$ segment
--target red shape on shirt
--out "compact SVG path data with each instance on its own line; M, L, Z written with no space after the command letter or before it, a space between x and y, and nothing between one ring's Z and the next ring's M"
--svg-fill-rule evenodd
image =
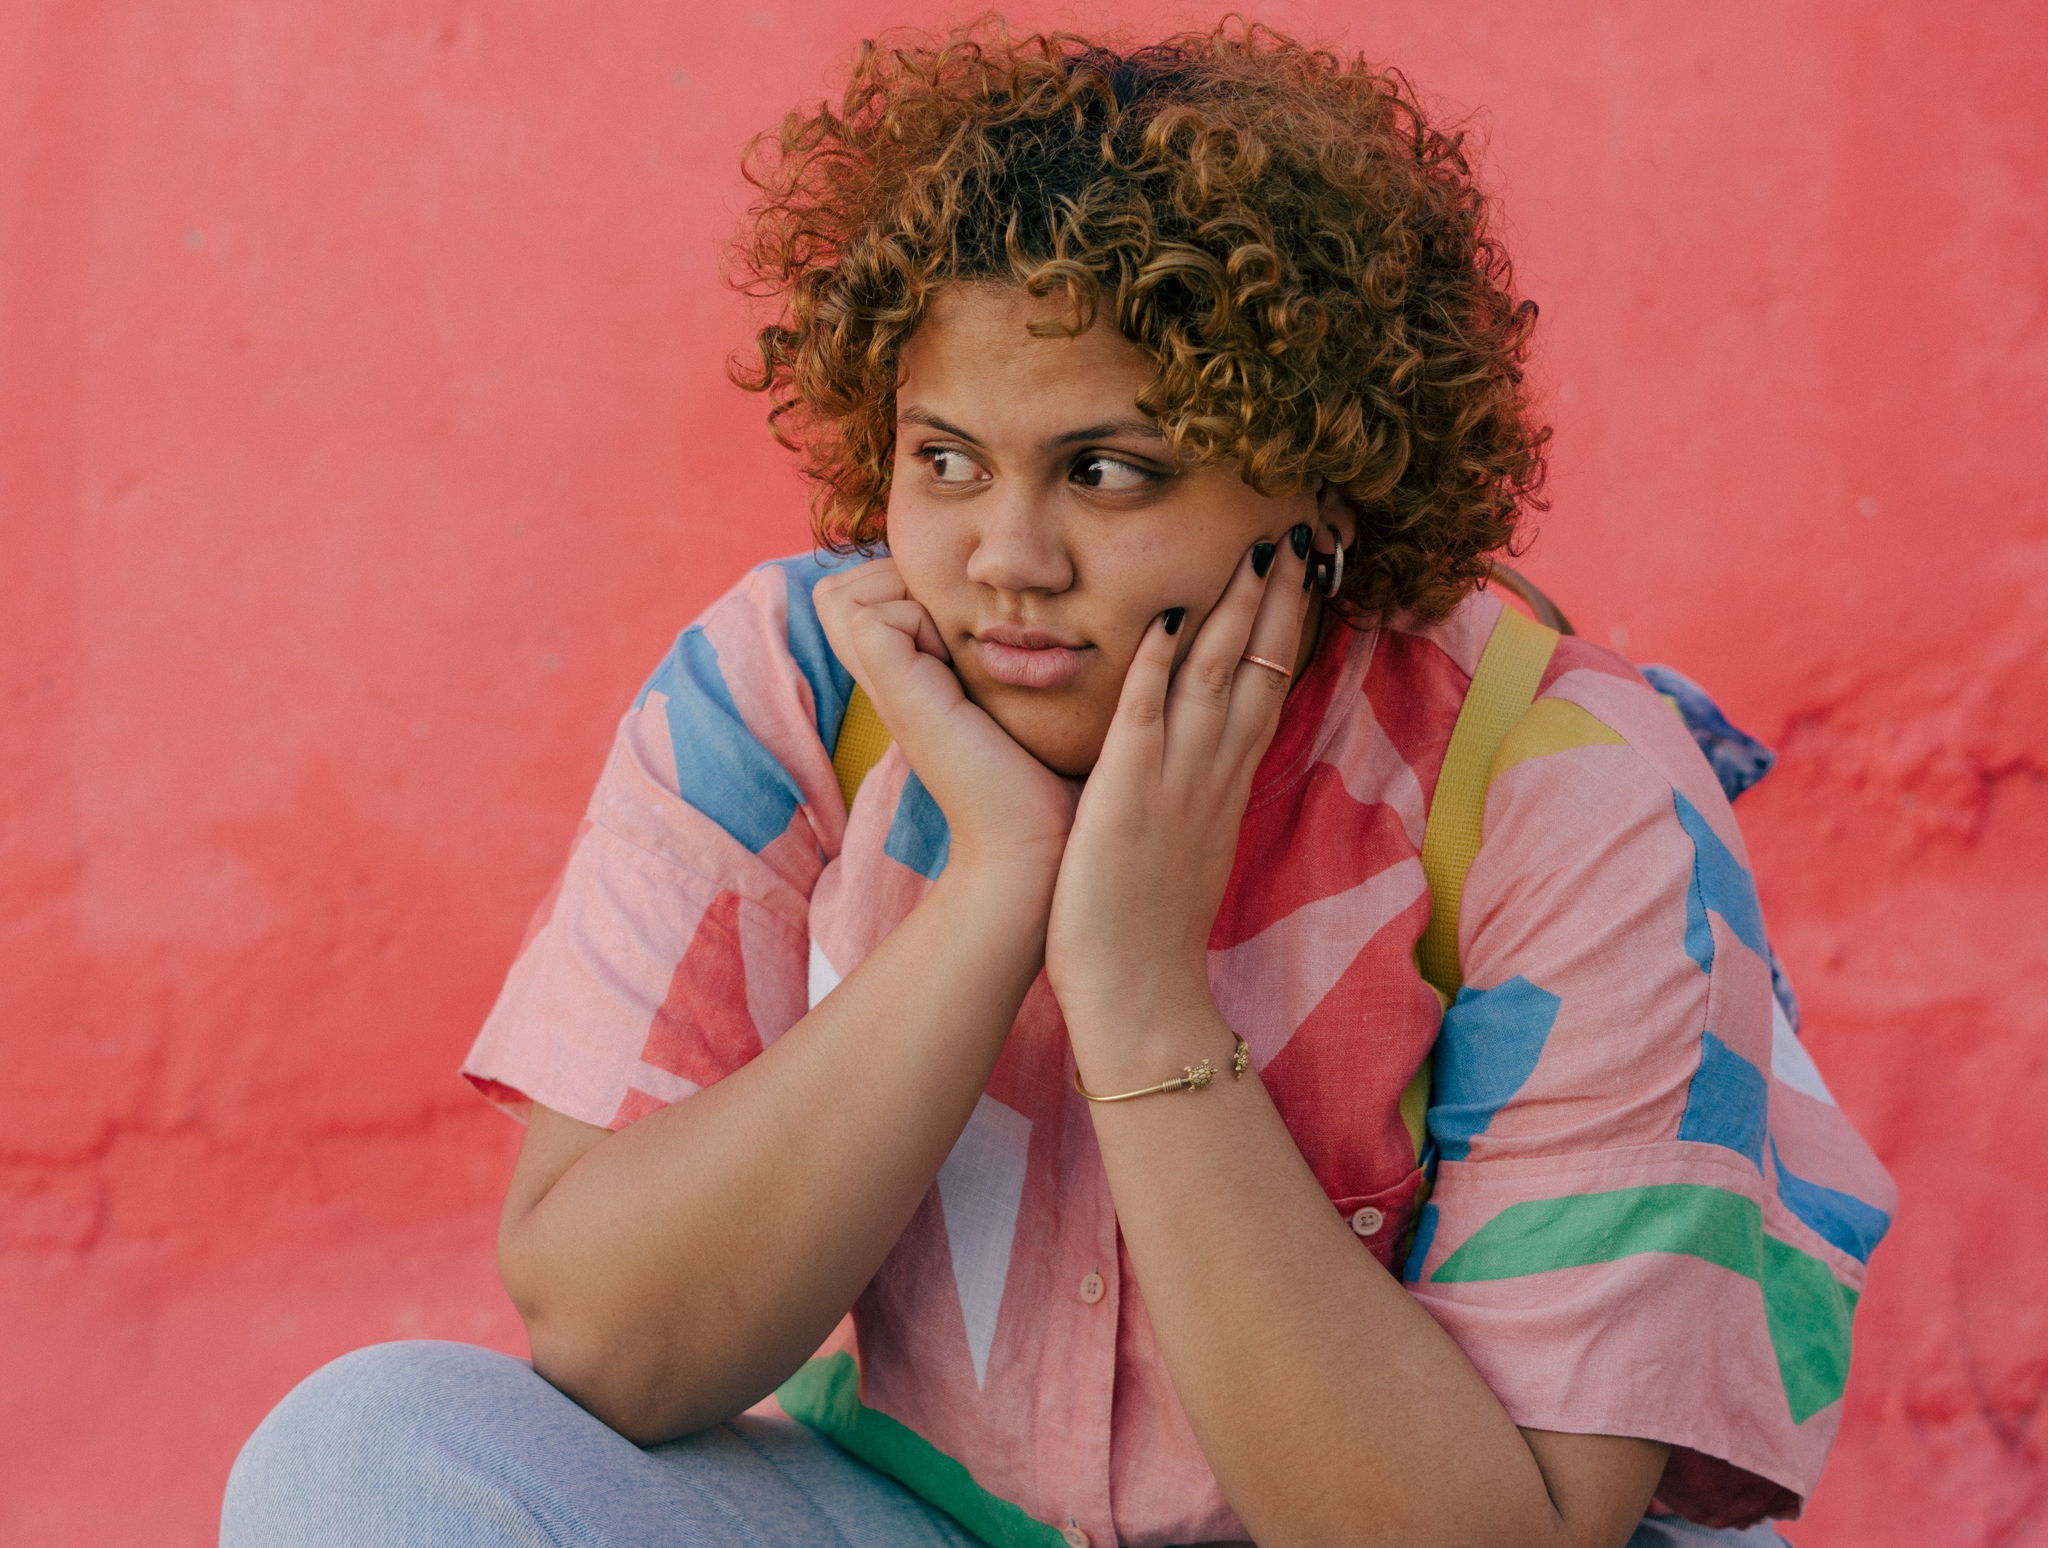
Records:
M739 1068L761 1051L761 1040L749 1014L744 960L738 930L739 896L724 890L706 909L673 975L663 1002L654 1014L640 1058L645 1062L706 1088Z
M1644 681L1636 668L1616 652L1581 637L1566 636L1561 638L1539 682L1536 697L1547 695L1562 676L1575 671L1591 671L1634 684Z
M1434 790L1448 742L1446 727L1455 720L1470 682L1469 676L1436 641L1389 629L1376 651L1362 689L1383 732L1415 775L1426 798Z
M1338 980L1260 1075L1310 1168L1333 1199L1376 1195L1408 1179L1416 1166L1412 1140L1399 1115L1399 1096L1428 1054L1435 1035L1438 1001L1413 967L1412 950L1429 918L1430 900L1426 892L1366 942Z
M1396 811L1381 803L1360 801L1349 793L1336 766L1319 762L1310 768L1300 801L1278 800L1250 807L1242 820L1235 866L1210 937L1210 949L1224 950L1246 941L1303 906L1354 888L1409 850Z

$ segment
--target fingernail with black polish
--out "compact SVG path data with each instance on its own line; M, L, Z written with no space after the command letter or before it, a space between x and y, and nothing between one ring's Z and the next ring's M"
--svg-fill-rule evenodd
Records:
M1269 571L1276 553L1276 545L1269 541L1261 541L1251 548L1251 560L1255 575L1263 579Z
M1305 559L1308 553L1312 536L1312 529L1307 523L1300 523L1293 527L1288 534L1289 542L1296 557Z
M1178 606L1166 610L1162 616L1162 622L1166 633L1170 636L1177 634L1179 628L1184 620L1186 609Z

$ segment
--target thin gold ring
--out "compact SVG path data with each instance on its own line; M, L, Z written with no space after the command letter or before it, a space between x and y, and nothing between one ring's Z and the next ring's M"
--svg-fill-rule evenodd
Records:
M1292 669L1278 662L1250 653L1245 653L1240 659L1269 669L1279 673L1284 678L1291 679L1293 673Z

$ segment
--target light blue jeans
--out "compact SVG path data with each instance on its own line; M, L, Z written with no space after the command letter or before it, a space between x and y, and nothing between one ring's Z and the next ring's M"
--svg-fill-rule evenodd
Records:
M222 1548L694 1548L976 1548L977 1539L893 1482L792 1422L743 1418L677 1442L643 1450L600 1423L513 1358L464 1344L423 1341L374 1345L330 1363L293 1389L250 1438L232 1471L223 1511ZM1779 1548L1783 1540L1767 1528L1715 1533L1669 1518L1651 1518L1631 1537L1631 1548Z

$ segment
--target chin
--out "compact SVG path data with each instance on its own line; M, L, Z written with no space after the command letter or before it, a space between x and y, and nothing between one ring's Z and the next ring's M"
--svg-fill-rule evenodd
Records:
M981 704L1004 730L1027 751L1062 777L1084 780L1097 761L1108 728L1106 719L1085 712L1080 706L1060 704L1039 693L1010 691L991 695Z
M1020 736L1019 743L1056 773L1068 779L1085 780L1099 757L1101 743L1099 739L1085 745L1077 745L1064 740L1053 744L1039 744Z

